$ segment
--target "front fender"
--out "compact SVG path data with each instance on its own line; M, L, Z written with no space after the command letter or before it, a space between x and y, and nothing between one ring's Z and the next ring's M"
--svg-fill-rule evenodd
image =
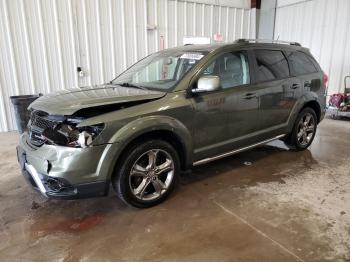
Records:
M192 141L190 133L186 126L182 124L179 120L168 116L161 116L148 116L136 119L132 121L118 130L110 139L108 143L120 143L125 141L129 142L140 135L153 131L160 130L165 130L170 131L177 135L186 145L191 145Z
M111 137L98 165L98 173L103 173L106 178L110 179L114 169L115 164L128 144L138 137L147 133L154 131L169 131L177 136L186 152L186 163L187 165L192 163L193 155L193 151L192 140L190 132L186 126L176 119L168 116L161 116L149 116L136 119L121 128Z

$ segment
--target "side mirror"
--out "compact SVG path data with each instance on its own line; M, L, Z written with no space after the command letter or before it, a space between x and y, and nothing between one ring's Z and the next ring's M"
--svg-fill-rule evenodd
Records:
M209 92L215 91L219 89L220 89L220 78L217 76L204 76L198 79L197 88L193 89L192 88L192 93L196 93Z

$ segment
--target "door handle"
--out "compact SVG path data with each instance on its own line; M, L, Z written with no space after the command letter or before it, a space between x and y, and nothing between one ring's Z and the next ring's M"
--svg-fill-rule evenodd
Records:
M244 99L249 99L256 98L256 94L254 93L249 93L245 94L245 95Z
M289 87L292 89L296 89L300 87L300 85L295 83L291 85L293 86Z

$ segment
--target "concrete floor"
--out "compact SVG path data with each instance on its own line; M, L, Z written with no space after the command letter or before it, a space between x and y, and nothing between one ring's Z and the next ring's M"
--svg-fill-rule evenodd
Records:
M74 201L47 200L29 188L21 176L16 160L15 149L18 138L16 133L0 133L0 261L149 261L343 261L350 261L350 121L325 119L321 124L312 147L304 152L293 152L286 150L280 142L265 146L194 169L192 174L182 179L181 185L165 203L151 209L141 210L125 206L112 192L109 197Z

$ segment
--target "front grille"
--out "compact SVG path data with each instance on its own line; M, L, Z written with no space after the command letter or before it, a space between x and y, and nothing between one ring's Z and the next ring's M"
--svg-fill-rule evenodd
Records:
M31 126L34 126L41 129L52 128L56 125L56 122L55 122L51 120L47 119L48 114L45 113L40 111L34 111L31 116Z
M54 128L58 123L58 122L50 120L47 113L40 111L33 111L31 114L29 130L29 137L30 143L36 146L40 146L44 144L45 143L45 139L42 135L43 131L46 129L50 128Z

